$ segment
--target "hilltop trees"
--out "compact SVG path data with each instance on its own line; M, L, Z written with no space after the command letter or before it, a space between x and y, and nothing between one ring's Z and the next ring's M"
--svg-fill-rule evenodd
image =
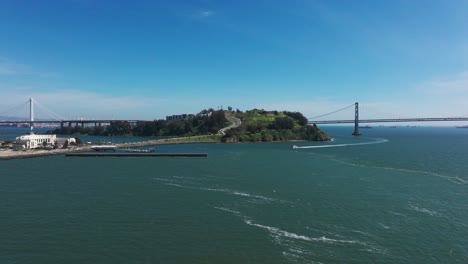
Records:
M283 113L287 116L292 118L297 121L299 125L303 126L307 125L308 121L306 117L304 117L302 113L298 112L292 112L284 111Z
M225 116L224 111L220 110L218 111L214 111L207 119L205 123L206 125L206 130L207 128L208 132L215 133L222 128L225 127L225 122L226 124L227 120Z
M266 142L277 141L300 140L325 141L331 140L328 136L315 126L307 126L307 120L300 112L288 112L268 111L255 109L241 113L237 113L234 115L242 120L242 125L235 129L228 130L221 140L224 142Z
M272 128L277 130L290 129L294 128L295 123L293 119L287 116L279 116L275 118L273 123L271 126Z
M181 120L165 120L143 121L137 123L133 125L126 121L112 121L108 127L65 127L61 130L57 129L51 133L60 134L80 134L114 136L184 136L205 135L214 134L229 124L226 115L234 116L242 120L241 126L226 131L220 141L227 142L264 142L298 140L326 141L331 139L316 126L308 126L308 120L300 112L276 111L267 111L263 109L255 109L244 112L238 110L234 111L232 109L225 111L221 110L215 111L213 109L203 110L198 114Z

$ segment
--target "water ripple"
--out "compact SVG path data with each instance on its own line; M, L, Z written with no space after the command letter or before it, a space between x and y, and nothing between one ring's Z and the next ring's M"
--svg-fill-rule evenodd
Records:
M451 182L462 185L468 184L468 180L461 179L459 176L451 176L440 174L433 172L424 171L407 169L391 167L379 166L366 165L353 163L340 160L331 158L332 161L346 165L357 167L368 168L378 169L389 170L411 173L424 174L438 177L449 180Z

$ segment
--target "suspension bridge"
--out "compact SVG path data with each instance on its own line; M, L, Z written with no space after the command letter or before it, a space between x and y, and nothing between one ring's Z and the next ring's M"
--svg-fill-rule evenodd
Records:
M55 113L32 98L29 99L29 100L7 110L0 113L0 117L8 115L12 116L19 113L24 115L24 111L27 106L29 106L29 119L25 118L21 120L4 120L0 120L0 124L28 124L33 131L34 124L57 124L62 128L65 126L72 126L73 124L76 126L81 125L82 127L86 125L103 126L108 125L114 121L124 121L128 122L132 125L136 125L136 123L147 120L132 120L124 119L126 120L106 119L94 119L72 118L65 118ZM40 110L42 114L46 114L48 117L48 119L41 119L35 120L35 109Z
M313 117L308 119L308 124L348 124L346 123L354 124L354 130L353 135L360 136L359 127L359 123L384 123L407 122L416 122L455 121L468 121L468 115L456 117L402 117L380 118L368 118L360 119L359 114L359 104L357 101L356 103L334 111L328 113ZM354 107L353 118L332 118L330 117L339 113L347 110Z
M308 123L317 125L324 124L354 124L354 128L353 135L360 135L359 128L359 124L364 123L385 123L408 122L463 121L468 121L468 115L447 117L393 117L381 118L388 113L380 113L374 109L371 111L365 111L379 114L381 117L370 117L360 118L360 104L357 102L343 108L310 118L308 118ZM0 113L0 117L8 115L13 116L23 110L29 105L29 120L25 118L22 120L0 120L0 124L28 124L32 130L35 124L57 124L62 128L65 126L79 125L83 126L87 125L102 126L108 125L112 122L117 121L128 121L131 125L135 125L140 122L148 120L109 119L98 119L64 118L49 109L31 98L29 100ZM47 115L49 119L41 119L35 120L34 113L35 108L41 111Z

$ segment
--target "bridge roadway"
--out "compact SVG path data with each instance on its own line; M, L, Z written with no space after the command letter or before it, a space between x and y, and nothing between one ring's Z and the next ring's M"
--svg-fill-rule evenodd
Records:
M31 123L38 124L63 124L67 123L71 125L72 124L109 124L110 122L117 121L126 121L130 123L135 123L139 122L148 121L149 120L108 120L102 119L104 120L36 120ZM32 122L28 120L23 120L17 121L19 120L12 121L0 120L0 124L28 124Z
M391 119L361 119L360 118L359 123L378 123L399 122L421 122L442 121L468 121L468 117L447 117L445 118L413 118ZM355 119L352 119L348 120L336 120L314 121L308 121L309 124L336 124L355 123Z
M391 119L360 119L358 123L378 123L401 122L420 122L443 121L468 121L468 117L446 117L444 118L413 118ZM150 121L148 120L107 120L104 119L100 120L41 120L33 121L34 124L85 124L108 124L114 121L126 121L130 123L136 124L137 122ZM309 120L308 123L311 124L338 124L355 123L355 119L350 119L348 120L335 120L313 121ZM0 120L0 124L27 124L31 123L29 120L11 121Z

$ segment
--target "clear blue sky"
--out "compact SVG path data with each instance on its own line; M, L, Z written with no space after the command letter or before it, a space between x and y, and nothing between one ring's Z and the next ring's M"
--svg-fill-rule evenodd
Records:
M41 1L3 0L0 4L0 89L2 100L0 111L19 104L32 96L43 105L64 117L156 119L168 114L193 113L208 107L229 106L243 110L254 108L303 111L307 116L318 115L359 101L364 106L386 113L395 113L403 116L446 115L468 115L468 1L445 0L417 1L398 0L386 1L315 1L311 0L227 1L202 0L182 1L115 1L75 0Z

